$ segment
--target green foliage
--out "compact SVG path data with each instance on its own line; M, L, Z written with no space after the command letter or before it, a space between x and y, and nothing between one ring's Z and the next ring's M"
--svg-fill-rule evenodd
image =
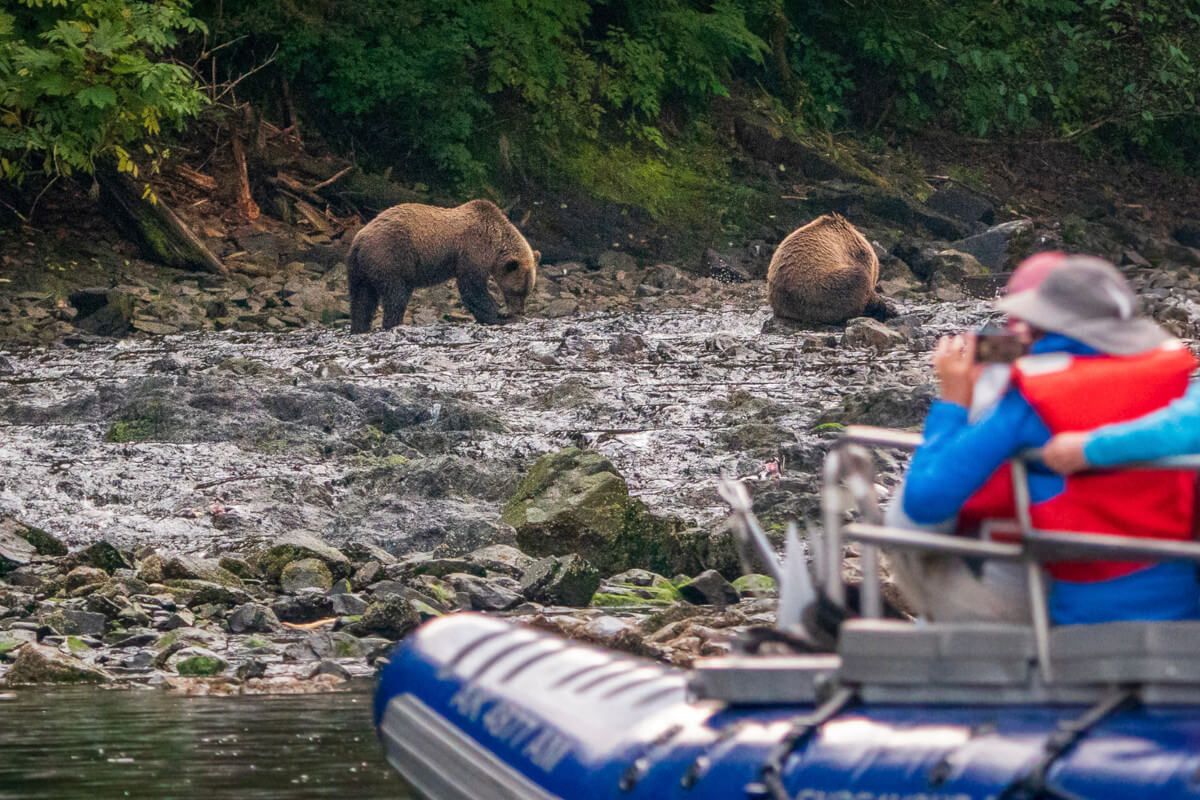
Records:
M693 108L726 90L736 66L760 62L766 45L747 28L740 6L730 0L706 3L691 0L667 0L654 4L584 0L452 0L434 5L417 0L364 0L351 4L319 0L241 2L223 17L216 2L209 3L211 25L221 36L251 35L239 53L241 70L263 57L266 47L279 47L277 61L296 93L303 93L308 122L334 138L359 142L387 163L403 163L413 171L430 168L466 187L479 187L501 171L543 167L547 150L585 140L629 138L664 146L659 116L668 101Z
M177 126L200 111L205 99L187 68L168 62L165 52L177 44L177 33L203 30L202 23L190 16L187 0L156 0L152 3L123 0L19 0L0 13L0 179L18 183L31 168L53 175L93 171L98 158L113 157L122 171L137 173L130 151L144 146L148 151L164 125Z
M793 23L801 31L812 21L823 36L812 44L854 64L850 75L856 86L888 89L883 101L893 105L900 118L916 123L940 118L978 136L1038 129L1045 135L1073 137L1105 124L1121 131L1123 139L1145 145L1161 135L1161 121L1195 113L1200 39L1200 2L1156 0L1015 0L1003 4L985 0L876 0L851 7L830 0L805 6ZM845 90L825 91L831 98ZM831 16L842 24L828 25Z

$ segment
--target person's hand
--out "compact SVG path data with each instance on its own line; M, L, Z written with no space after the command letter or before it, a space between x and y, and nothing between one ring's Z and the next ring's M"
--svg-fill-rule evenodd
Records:
M941 398L945 401L958 404L969 408L972 401L974 385L982 368L975 363L976 337L971 332L957 335L941 337L933 353L932 359L934 368L939 380Z
M1091 466L1084 455L1084 447L1090 434L1081 432L1071 432L1056 435L1042 449L1042 459L1047 466L1061 474L1069 474L1083 470Z

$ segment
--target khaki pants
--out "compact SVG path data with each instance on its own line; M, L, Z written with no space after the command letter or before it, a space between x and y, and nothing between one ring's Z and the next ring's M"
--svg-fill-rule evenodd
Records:
M886 551L891 573L899 590L921 617L931 622L957 622L980 621L1028 624L1030 620L1027 588L1022 564L993 561L986 562L980 574L973 572L961 558L913 551ZM940 533L953 533L954 520L934 525L918 524L911 520L902 510L903 485L890 501L885 513L885 524L889 527Z

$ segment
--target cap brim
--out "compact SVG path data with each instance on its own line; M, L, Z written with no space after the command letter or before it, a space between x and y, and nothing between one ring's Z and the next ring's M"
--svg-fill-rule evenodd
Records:
M1123 320L1109 318L1091 319L1078 317L1048 303L1034 290L1028 290L997 300L996 308L1039 329L1061 334L1086 344L1102 352L1120 355L1139 353L1159 347L1176 338L1151 320L1141 317Z

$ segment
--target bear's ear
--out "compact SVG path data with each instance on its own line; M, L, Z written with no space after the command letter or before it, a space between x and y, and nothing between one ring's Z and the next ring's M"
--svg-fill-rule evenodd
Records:
M520 268L520 264L518 260L514 259L507 262L504 266L504 271L507 273L511 273L516 271Z
M535 265L540 265L541 255L540 250L533 250L533 254L534 260Z

